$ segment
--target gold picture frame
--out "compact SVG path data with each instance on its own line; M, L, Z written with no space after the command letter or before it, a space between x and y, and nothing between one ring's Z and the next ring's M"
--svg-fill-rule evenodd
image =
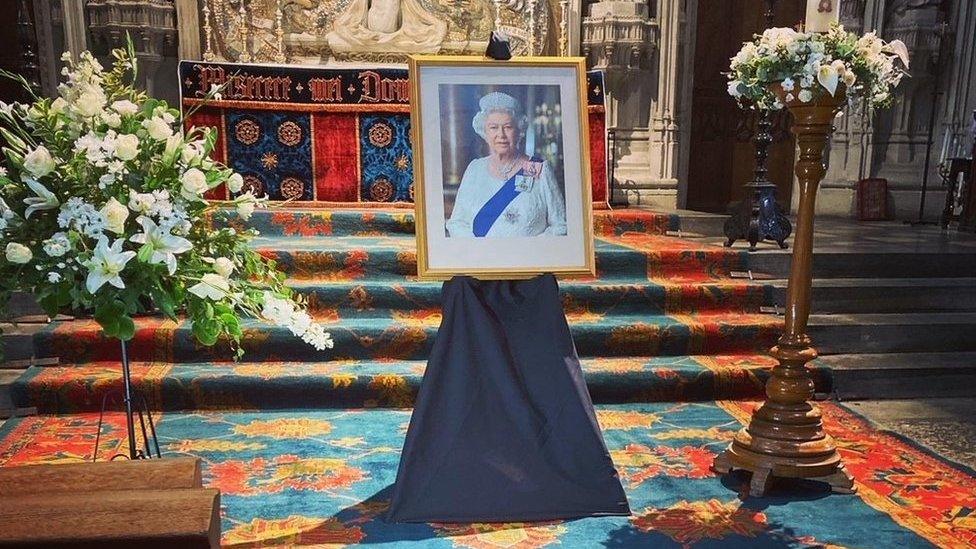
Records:
M411 140L413 154L414 186L418 277L439 280L462 275L485 279L520 279L550 272L558 276L595 276L592 198L588 135L586 69L583 57L528 57L503 61L471 56L416 55L409 58ZM453 167L470 159L490 161L491 147L481 131L473 130L473 120L451 114L459 109L453 101L440 98L446 92L449 98L500 95L508 98L545 96L548 100L527 100L519 106L526 122L519 139L529 153L516 152L539 169L519 170L505 183L517 185L521 176L528 189L544 192L532 186L539 179L562 191L564 222L552 233L552 212L547 213L548 226L542 235L477 235L473 238L459 238L448 229L453 219L455 200L461 187L457 169L445 167L445 155ZM498 211L489 232L498 224L504 211L507 222L517 223L521 213L513 198ZM443 133L470 131L473 141L490 151L485 157L472 156L472 143ZM542 144L545 156L535 154L535 141L547 136L552 139ZM558 89L558 102L551 98ZM474 162L464 168L465 175Z

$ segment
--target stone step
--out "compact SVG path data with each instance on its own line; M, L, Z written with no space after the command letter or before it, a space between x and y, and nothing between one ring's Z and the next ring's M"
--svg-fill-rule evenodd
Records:
M812 307L813 313L878 313L947 312L976 312L976 278L948 278L849 278L817 279L813 281ZM787 280L774 280L769 282L772 287L772 301L778 307L782 307L787 301Z
M260 209L254 212L248 221L244 221L232 210L223 210L216 215L228 215L226 220L215 219L215 225L255 229L263 236L288 236L295 237L340 236L403 235L413 238L415 230L414 208L369 208L365 209L345 208L288 208ZM660 235L668 231L680 230L680 218L677 214L657 212L636 208L614 210L593 210L594 234L599 235L611 235L635 232Z
M934 353L913 353L847 354L820 357L816 362L818 366L830 368L832 374L834 395L840 400L948 397L976 397L976 352L938 352Z
M903 252L877 251L857 251L855 244L848 249L815 249L813 261L813 278L929 278L956 277L976 272L976 253L950 253L934 251ZM747 255L747 265L752 271L771 275L777 278L788 278L792 255L788 249L784 253L774 250L762 250Z
M285 362L258 364L223 362L171 364L136 362L132 364L132 382L155 410L322 408L367 407L412 407L426 367L426 361L350 361L346 362ZM590 396L597 403L644 401L696 401L760 398L763 394L764 383L775 361L768 356L745 354L665 357L630 357L583 359L580 363ZM119 362L97 362L89 364L32 367L13 384L13 405L37 408L40 413L74 413L99 410L104 397L114 393L116 409L121 388L121 370ZM814 374L817 391L829 391L829 374L815 363Z
M22 368L16 369L0 369L0 417L9 417L17 407L14 402L12 394L12 387L16 380L22 377L26 370Z
M569 326L579 355L585 357L663 356L749 353L769 348L781 331L782 320L771 315L751 314L642 315L614 315L606 317L584 313L568 315ZM441 319L439 313L423 311L417 315L397 315L393 318L361 318L337 319L323 324L335 342L335 349L318 351L293 336L288 329L253 320L242 321L244 336L241 343L246 353L242 360L248 362L372 360L390 359L421 360L428 358ZM128 346L131 360L166 362L197 362L203 360L228 360L234 357L228 346L201 347L195 340L188 321L175 322L155 317L136 318L136 334ZM100 326L92 320L73 320L52 323L33 336L34 352L39 358L59 357L62 363L78 363L119 359L120 345L103 337Z
M904 313L900 314L857 314L811 315L808 332L816 349L823 355L840 354L871 353L934 352L976 351L976 313Z

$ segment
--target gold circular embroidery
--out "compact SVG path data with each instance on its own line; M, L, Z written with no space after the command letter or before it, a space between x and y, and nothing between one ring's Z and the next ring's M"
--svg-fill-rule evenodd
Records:
M258 176L252 175L245 175L243 179L242 193L250 192L256 196L262 196L264 193L264 184Z
M300 199L304 193L304 186L301 180L295 177L287 177L282 180L280 187L281 194L284 199Z
M374 180L374 181L370 188L370 195L373 201L382 202L387 202L392 200L394 193L394 185L385 177L381 176Z
M236 124L235 129L235 135L238 141L245 145L251 145L257 142L260 137L261 131L260 125L256 121L249 119L243 119Z
M302 128L296 123L292 121L286 121L279 126L278 131L278 138L281 143L287 146L296 146L302 141Z
M377 122L370 127L368 131L368 136L370 143L376 147L382 148L387 146L392 142L393 132L392 128L388 124L381 122Z

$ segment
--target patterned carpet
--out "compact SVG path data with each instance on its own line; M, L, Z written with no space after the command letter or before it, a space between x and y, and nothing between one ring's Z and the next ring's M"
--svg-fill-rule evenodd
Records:
M229 547L339 547L359 543L390 547L536 548L541 547L897 547L969 547L976 543L976 483L973 472L948 463L893 435L879 431L841 405L825 404L825 416L859 485L859 496L832 496L813 483L801 484L796 492L740 502L743 478L720 479L707 470L712 459L747 418L772 362L761 354L780 330L779 318L758 313L770 294L768 288L728 277L729 271L743 268L743 253L662 236L677 225L676 218L635 211L598 214L597 279L562 281L562 298L606 438L635 512L633 516L531 524L389 525L381 520L424 364L439 322L439 284L416 281L412 215L404 210L259 212L249 223L263 233L256 245L288 272L295 287L308 295L316 316L330 324L337 349L318 354L285 333L257 323L249 324L244 362L232 363L226 349L202 349L193 343L186 325L152 318L140 319L138 333L130 348L136 382L158 411L164 455L197 455L205 461L205 482L222 490L224 544ZM13 387L18 406L36 406L42 415L12 420L0 427L0 466L91 459L100 397L119 386L118 346L102 340L91 321L56 322L35 337L37 349L62 359L59 367L32 367ZM122 447L123 416L115 413L103 428L103 459ZM816 369L819 390L829 390L829 370Z

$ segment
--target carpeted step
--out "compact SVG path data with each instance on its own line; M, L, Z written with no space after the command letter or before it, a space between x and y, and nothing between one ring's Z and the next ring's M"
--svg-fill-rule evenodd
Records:
M315 363L133 363L133 383L146 397L154 409L181 410L376 407L397 407L412 406L426 366L424 361L336 361ZM634 357L587 359L582 361L584 375L592 400L599 403L642 401L692 401L722 399L759 398L763 393L763 384L774 361L766 355L711 355L674 357ZM10 392L17 407L36 407L43 413L74 413L101 409L103 396L112 392L117 396L121 390L121 371L119 362L99 362L82 365L36 366L31 368L11 384ZM829 369L814 368L819 392L830 391Z
M764 286L740 280L722 279L701 283L671 282L665 278L652 281L640 281L611 283L603 282L564 281L560 284L561 296L565 311L570 314L650 314L712 312L758 312L768 301L768 291ZM317 316L347 318L389 317L393 311L407 311L440 310L441 282L408 281L394 282L365 279L360 281L289 281L288 285L307 298L310 310Z
M225 210L229 222L217 224L232 226L236 228L253 228L265 236L365 236L387 234L413 235L415 231L414 210L405 208L373 209L293 209L273 208L255 211L247 222L242 221L233 210ZM679 230L680 218L676 215L635 209L631 210L594 210L594 235L618 235L631 232L663 235L668 231Z
M365 409L164 412L156 418L163 456L194 456L202 459L204 484L221 491L223 547L377 546L410 549L423 547L516 548L566 547L571 548L610 547L622 549L660 547L969 547L974 537L968 521L976 504L976 481L972 473L873 425L839 404L822 403L824 421L859 489L856 496L831 496L824 486L810 482L774 484L766 499L741 501L737 494L747 488L748 476L718 477L708 467L747 419L754 403L727 402L597 405L595 412L633 513L631 517L599 517L580 520L498 524L390 524L383 520L410 416L409 410ZM0 466L10 466L92 459L98 413L65 416L43 415L10 420L0 428ZM125 416L113 412L102 427L99 459L107 459L124 449Z
M577 350L584 357L631 356L669 356L755 352L770 347L781 328L781 319L770 315L740 314L654 315L620 315L604 316L587 313L577 316L570 313L568 319ZM287 329L252 320L243 322L245 334L242 344L247 362L400 359L426 360L440 322L440 312L421 311L417 314L394 312L394 318L362 318L340 319L326 327L335 342L335 350L317 351L293 336ZM136 335L128 346L131 360L163 362L192 362L232 359L228 346L202 347L196 343L187 320L177 323L162 318L144 317L136 320ZM119 359L120 348L117 342L105 339L98 324L91 320L57 321L34 335L34 351L37 357L60 357L63 362L76 363Z
M279 267L291 278L301 280L398 280L416 276L416 249L413 237L384 235L371 237L313 238L277 238L259 237L252 243L259 253L277 262ZM596 239L595 252L598 278L605 280L628 280L667 277L675 281L699 282L711 279L728 277L730 272L741 269L745 261L744 252L667 237L652 235L627 234L622 236L604 237Z

